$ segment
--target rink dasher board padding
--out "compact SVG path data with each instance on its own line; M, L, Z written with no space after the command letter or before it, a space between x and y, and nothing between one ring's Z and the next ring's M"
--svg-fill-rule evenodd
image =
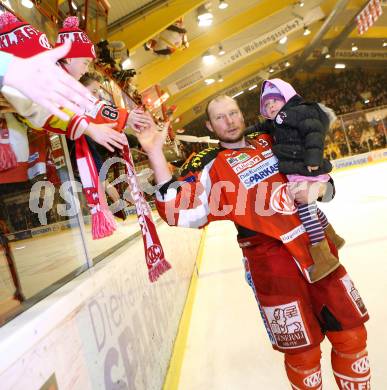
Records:
M356 155L334 160L331 161L334 171L355 167L362 166L372 163L387 161L387 148L382 149Z
M77 219L69 219L68 221L64 221L58 222L51 224L43 225L39 227L28 229L12 233L7 234L6 236L9 242L17 241L34 237L34 236L38 236L46 234L55 233L60 231L79 227ZM89 224L90 216L84 216L85 224Z
M88 271L82 274L7 324L0 328L0 390L55 388L63 390L109 389L116 388L131 389L158 390L162 387L169 363L172 350L199 246L201 230L173 228L161 223L157 228L167 259L173 267L155 283L149 283L141 238L123 247ZM177 247L176 242L185 243Z

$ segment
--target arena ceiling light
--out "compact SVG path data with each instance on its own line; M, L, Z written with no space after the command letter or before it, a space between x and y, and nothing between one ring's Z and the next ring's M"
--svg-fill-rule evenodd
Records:
M353 43L352 42L352 47L351 48L352 52L356 52L358 49L358 47Z
M269 73L274 73L274 68L272 67L269 68Z
M205 5L201 5L197 10L197 21L199 26L209 26L212 24L213 20L213 14L207 9Z
M284 67L289 67L291 65L289 61L286 61L284 65L286 66Z
M206 51L202 56L202 60L204 63L208 65L214 63L216 59L215 56L208 51Z
M325 58L328 59L332 56L328 53L326 55L325 53Z
M218 8L222 10L228 8L229 4L224 0L220 0L219 3Z
M222 45L220 44L219 43L218 50L219 48L218 55L221 56L222 56L226 53Z
M210 85L214 83L215 81L216 80L212 78L208 78L204 80L204 81L206 85Z
M305 25L303 35L306 36L311 34L311 30L306 26Z
M218 80L216 80L220 83L222 83L224 80L222 76L220 75L218 75Z
M25 7L30 9L34 7L34 3L30 0L22 0L21 4Z
M253 85L248 88L249 91L256 89L254 88L257 88L258 85L256 84Z
M297 4L300 8L304 7L305 3L304 1L298 1Z
M382 47L387 47L387 41L383 41Z
M286 35L280 39L279 42L281 44L285 44L286 43L288 39Z
M345 69L346 67L347 66L343 63L336 63L335 65L335 69Z
M213 21L212 17L211 19L199 19L198 22L198 26L202 27L206 27L212 25Z

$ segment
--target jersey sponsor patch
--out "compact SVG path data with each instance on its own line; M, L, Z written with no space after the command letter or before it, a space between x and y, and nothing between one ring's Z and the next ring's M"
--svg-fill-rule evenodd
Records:
M190 182L194 182L196 181L196 177L193 175L189 175L191 176L186 177L183 179L184 181L189 183Z
M353 282L348 274L347 274L339 280L343 283L343 284L350 299L361 316L363 317L367 314L367 310L363 301L360 295Z
M241 154L228 158L227 157L227 161L230 166L233 167L236 165L249 159L250 157L248 154L244 153L239 153Z
M255 298L257 302L260 313L265 327L269 338L272 345L276 345L276 341L273 334L272 335L271 329L268 323L265 315L261 305L258 298L254 283L252 279L252 277L249 265L248 260L245 256L242 260L244 265L245 271L245 277L246 281L248 284L252 289L254 293Z
M262 306L266 317L270 327L271 331L275 338L277 346L283 349L290 349L304 347L311 344L301 311L297 301L293 301L286 304L274 306Z
M302 224L300 225L288 232L280 236L281 241L285 244L290 242L294 240L294 239L298 237L306 231L304 226Z
M257 184L278 173L278 159L275 156L263 161L239 174L238 175L240 180L246 189L249 189L253 187Z
M272 149L267 150L263 151L262 150L261 154L264 159L265 157L265 159L270 157L274 155L273 154Z
M296 213L297 209L294 203L294 200L289 192L287 183L285 183L273 190L271 195L270 202L270 207L275 211L281 214L290 215Z
M258 156L255 156L244 162L242 162L233 167L234 172L235 172L238 174L244 171L249 168L251 168L258 164L258 163L263 160Z

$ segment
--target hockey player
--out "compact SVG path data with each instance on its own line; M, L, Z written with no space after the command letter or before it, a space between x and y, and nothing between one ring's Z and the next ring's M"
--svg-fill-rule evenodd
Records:
M284 353L286 373L293 389L322 389L320 363L321 354L320 345L326 334L332 345L331 363L339 389L370 389L370 372L366 346L366 331L364 324L368 319L368 313L351 279L342 265L330 274L314 284L309 283L306 268L310 255L308 250L309 240L298 216L292 198L288 192L287 178L278 172L278 161L271 150L272 140L268 134L257 134L244 137L245 123L236 101L226 96L220 96L210 102L207 109L208 117L207 128L220 139L220 146L199 153L183 168L181 178L172 178L162 151L165 133L159 131L155 125L137 131L139 141L148 155L159 188L156 194L158 210L163 219L173 226L200 228L215 220L230 220L234 222L238 231L238 242L243 252L247 278L255 294L273 348ZM333 196L326 183L320 184L319 196L324 202ZM297 201L305 201L307 194L303 192L294 194ZM337 256L337 250L329 240L332 252Z

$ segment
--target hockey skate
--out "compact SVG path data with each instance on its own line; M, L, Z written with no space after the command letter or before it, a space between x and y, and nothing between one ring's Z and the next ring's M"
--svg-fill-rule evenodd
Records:
M333 242L337 249L341 249L344 245L345 244L345 240L337 234L331 224L328 224L327 229L326 227L325 232L329 239Z
M320 242L316 244L309 247L310 253L314 261L314 265L310 267L309 275L310 275L311 282L315 282L323 278L328 275L341 265L337 257L334 256L331 252L326 238Z

